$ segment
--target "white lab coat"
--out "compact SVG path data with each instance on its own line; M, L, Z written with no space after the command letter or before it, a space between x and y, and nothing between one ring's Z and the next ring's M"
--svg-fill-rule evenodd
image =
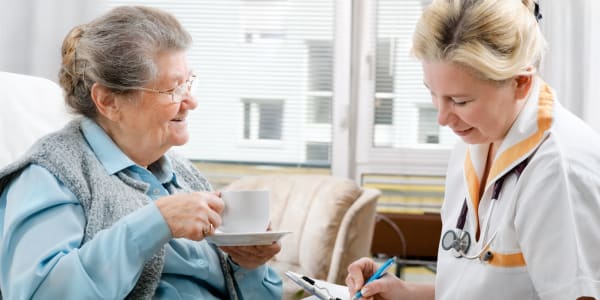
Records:
M489 262L454 257L452 253L439 247L436 283L436 299L575 299L581 296L593 296L600 300L600 137L590 128L560 105L551 90L543 81L536 79L526 104L496 154L481 201L477 204L480 179L484 169L488 146L458 144L450 159L446 182L445 199L441 212L443 224L442 233L455 228L465 197L469 206L465 227L473 240L468 255L477 254L495 232L489 249L494 254ZM505 182L490 218L487 240L475 241L475 230L484 228L494 182L506 173ZM527 157L529 161L520 177L510 170Z

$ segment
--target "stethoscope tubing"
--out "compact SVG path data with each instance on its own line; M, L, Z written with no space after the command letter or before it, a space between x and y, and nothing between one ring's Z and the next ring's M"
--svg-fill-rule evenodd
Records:
M497 231L495 231L492 236L481 248L479 252L473 255L468 255L462 250L458 250L454 249L455 253L457 254L459 258L464 258L470 260L479 259L483 261L486 261L484 253L485 255L487 251L487 250L491 244L495 237L497 233Z
M490 206L486 212L485 221L482 228L482 234L481 242L482 246L479 252L473 255L466 255L470 247L470 237L468 232L464 230L468 211L467 198L465 198L456 225L456 229L450 229L445 232L442 238L442 248L445 250L452 250L457 258L474 259L478 259L485 261L489 260L493 254L487 250L496 236L498 231L497 229L488 240L487 237L491 218L502 189L505 177L507 175L513 171L515 171L517 178L522 173L528 162L527 158L512 169L511 172L508 172L501 177L494 183L492 196ZM446 236L451 234L452 240L449 245L447 242Z

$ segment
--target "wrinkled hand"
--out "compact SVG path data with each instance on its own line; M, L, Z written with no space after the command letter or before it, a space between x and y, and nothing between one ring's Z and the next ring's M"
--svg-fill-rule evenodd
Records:
M220 248L224 251L229 254L231 259L237 264L247 269L253 269L259 266L264 264L273 257L281 250L281 245L277 242L267 245L243 246L221 246Z
M155 203L169 227L174 238L185 238L196 241L201 240L207 235L212 234L217 227L221 224L221 215L224 205L219 192L192 192L194 193L172 195L160 198Z
M348 287L351 296L353 297L358 291L362 289L363 299L402 299L407 296L406 289L404 282L394 276L387 274L379 279L372 282L365 286L365 283L370 277L377 270L378 266L372 259L364 257L350 264L348 268L348 275L346 278L345 282Z

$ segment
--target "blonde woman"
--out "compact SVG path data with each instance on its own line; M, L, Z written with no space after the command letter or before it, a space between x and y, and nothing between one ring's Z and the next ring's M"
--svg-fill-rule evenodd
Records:
M537 22L541 16L537 4L530 0L435 0L424 11L414 33L413 52L422 63L425 84L438 111L438 123L454 131L461 139L450 158L446 181L445 198L441 213L443 223L435 284L405 282L390 275L363 285L377 267L371 259L363 258L351 264L346 282L352 295L360 290L364 298L371 299L581 299L600 296L600 204L600 138L594 131L560 105L553 90L536 74L545 43Z

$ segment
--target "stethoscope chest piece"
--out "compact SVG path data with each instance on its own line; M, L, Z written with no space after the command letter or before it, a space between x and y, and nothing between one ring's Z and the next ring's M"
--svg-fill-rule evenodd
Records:
M485 217L486 222L483 228L482 246L480 252L473 255L467 255L471 242L470 236L468 232L464 230L468 211L467 198L465 197L456 225L456 229L447 230L442 236L441 245L443 249L447 251L453 249L453 255L458 258L473 259L479 259L483 261L490 261L493 256L493 252L489 251L488 248L496 236L497 230L485 243L489 224L496 201L498 201L499 197L504 181L504 177L508 174L514 171L516 173L517 179L528 163L529 159L525 159L508 172L503 175L495 182L493 187L491 201L486 218Z
M452 229L445 232L442 238L442 249L447 250L454 249L454 255L458 257L464 256L468 251L471 244L470 236L468 232L461 230L452 230Z

